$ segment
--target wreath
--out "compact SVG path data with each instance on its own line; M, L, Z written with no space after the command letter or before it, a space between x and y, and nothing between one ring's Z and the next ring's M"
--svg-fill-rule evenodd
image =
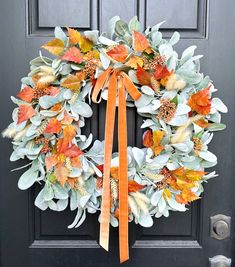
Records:
M41 54L30 62L30 74L22 79L22 87L16 98L11 96L12 101L17 105L12 114L13 121L2 135L13 139L13 152L9 160L14 161L25 158L29 160L28 164L18 169L29 167L20 177L18 187L23 190L30 188L36 182L42 187L35 200L35 205L42 210L50 209L56 211L65 210L69 204L71 211L78 210L73 222L68 228L78 227L86 220L86 214L101 211L100 219L100 244L108 251L109 225L120 228L120 262L128 260L128 222L132 221L144 227L152 227L154 217L169 216L169 211L186 211L189 203L200 198L203 188L203 183L216 175L214 171L208 173L203 169L215 166L217 162L216 156L208 150L208 145L214 134L210 132L224 129L225 125L220 123L221 117L220 112L227 113L227 108L219 98L211 96L216 90L208 77L199 72L201 55L194 55L196 46L191 46L185 50L180 58L173 48L180 38L179 32L175 32L169 40L164 40L159 29L162 23L144 30L135 16L128 24L116 16L109 21L109 32L99 35L97 30L81 32L67 27L68 37L60 27L55 27L55 38L41 46L56 57L52 59ZM91 102L99 103L102 99L106 101L105 141L96 140L92 143L92 134L85 136L82 131L85 126L85 119L92 116ZM136 108L139 115L143 117L141 129L145 129L143 136L143 148L127 147L126 106ZM112 153L113 133L116 107L118 107L118 125L119 153Z

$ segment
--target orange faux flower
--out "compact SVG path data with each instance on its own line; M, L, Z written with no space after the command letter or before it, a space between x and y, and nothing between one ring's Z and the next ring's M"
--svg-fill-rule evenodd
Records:
M211 101L209 97L209 92L210 86L192 95L191 96L188 101L188 105L191 107L192 111L196 111L198 114L205 115L209 114L211 107Z

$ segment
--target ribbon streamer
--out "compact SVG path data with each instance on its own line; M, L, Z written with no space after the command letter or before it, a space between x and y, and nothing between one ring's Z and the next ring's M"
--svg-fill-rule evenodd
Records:
M123 262L129 259L128 230L128 170L127 147L127 133L126 110L126 89L133 99L136 100L141 96L141 94L125 72L111 68L109 68L101 74L98 78L92 94L92 101L98 104L101 100L101 95L98 100L98 96L108 83L108 95L106 111L105 134L104 161L103 186L101 210L100 233L100 244L107 252L109 248L109 235L110 213L110 173L112 154L116 106L116 98L118 95L118 138L119 160L119 240L120 262Z

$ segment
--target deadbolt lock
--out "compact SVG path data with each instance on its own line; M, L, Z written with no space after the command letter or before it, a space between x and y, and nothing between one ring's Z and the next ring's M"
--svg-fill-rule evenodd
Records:
M214 258L209 258L210 266L211 267L230 267L231 265L231 259L228 258L222 255L218 255L216 256L212 257Z
M213 216L209 219L211 220L210 233L211 237L212 237L218 240L222 240L226 238L230 237L230 231L231 217L225 215L219 214L214 216Z

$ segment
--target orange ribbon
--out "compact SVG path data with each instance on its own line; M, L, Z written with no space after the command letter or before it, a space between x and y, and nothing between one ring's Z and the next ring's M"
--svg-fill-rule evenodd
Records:
M127 133L126 110L126 89L133 99L136 100L142 95L127 75L122 71L109 68L99 76L93 91L92 98L93 102L98 103L101 101L101 96L97 97L108 83L108 95L106 111L105 134L104 161L103 186L101 210L100 231L100 244L107 252L109 248L109 234L110 212L110 173L112 154L114 130L115 115L116 109L116 98L118 94L118 138L119 160L119 240L120 262L123 262L129 259L128 230L128 170L127 147Z

